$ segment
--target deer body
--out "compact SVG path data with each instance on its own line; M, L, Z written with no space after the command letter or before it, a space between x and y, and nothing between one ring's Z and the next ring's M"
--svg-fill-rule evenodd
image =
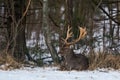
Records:
M68 33L70 32L70 30L68 27L67 38L63 41L65 41L64 45L61 49L60 53L64 58L64 60L62 64L61 65L61 69L72 70L85 70L89 67L89 63L88 59L85 55L81 54L75 54L73 50L73 49L70 48L70 44L71 45L75 43L80 40L83 36L81 35L81 37L78 37L80 38L75 41L70 43L68 42L67 41L68 38L71 37L72 33ZM86 33L82 33L80 34L85 34Z
M63 52L67 53L62 55L64 58L64 60L61 66L62 66L63 69L70 70L85 70L89 67L89 63L88 59L85 55L81 54L75 54L72 49L68 49L70 48L67 49Z

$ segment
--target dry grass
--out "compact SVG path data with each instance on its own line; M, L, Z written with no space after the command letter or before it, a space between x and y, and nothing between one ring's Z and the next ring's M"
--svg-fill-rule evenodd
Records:
M0 53L0 69L4 70L8 70L20 68L21 66L22 65L18 63L11 55L7 54L3 51L3 52Z
M116 55L103 53L93 53L89 55L88 54L89 60L89 64L90 62L89 66L89 70L93 70L99 68L107 68L120 69L120 55Z

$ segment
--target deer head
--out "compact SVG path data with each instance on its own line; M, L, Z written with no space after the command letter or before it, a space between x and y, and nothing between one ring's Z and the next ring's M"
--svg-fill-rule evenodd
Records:
M72 28L68 26L67 34L65 39L62 39L64 43L62 47L61 48L60 53L64 58L64 63L63 61L62 66L66 67L64 68L71 70L69 69L74 69L81 70L89 68L88 67L88 61L87 57L81 54L74 54L73 50L71 48L70 50L70 45L72 45L76 43L81 39L84 38L87 33L86 28L83 28L79 27L79 31L80 33L78 38L70 42L68 42L68 39L72 37L73 33L71 31Z

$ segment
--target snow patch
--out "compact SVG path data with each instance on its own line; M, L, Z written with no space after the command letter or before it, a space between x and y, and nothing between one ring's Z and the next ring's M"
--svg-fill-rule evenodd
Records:
M75 70L71 71L59 71L57 67L45 67L41 68L37 67L39 68L28 68L18 69L10 71L4 71L0 70L0 80L120 80L120 71L110 70L104 70L106 71L102 70L86 71L73 71Z

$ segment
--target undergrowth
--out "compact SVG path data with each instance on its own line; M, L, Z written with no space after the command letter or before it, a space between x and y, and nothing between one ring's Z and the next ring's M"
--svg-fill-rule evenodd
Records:
M3 50L0 54L0 69L4 70L8 70L17 69L21 67L21 64L16 61L12 56L4 51Z
M107 53L103 53L99 52L101 53L92 53L88 55L89 61L89 70L93 70L99 68L107 68L120 69L120 55L111 54Z
M88 70L94 70L98 68L107 68L110 69L108 68L116 69L120 69L120 54L118 55L111 54L105 53L100 53L102 52L98 53L89 53L89 55L87 55L89 60L89 66ZM5 53L4 51L0 53L0 69L5 70L17 69L23 66L22 65L22 64L17 62L11 55L8 54L10 53Z

